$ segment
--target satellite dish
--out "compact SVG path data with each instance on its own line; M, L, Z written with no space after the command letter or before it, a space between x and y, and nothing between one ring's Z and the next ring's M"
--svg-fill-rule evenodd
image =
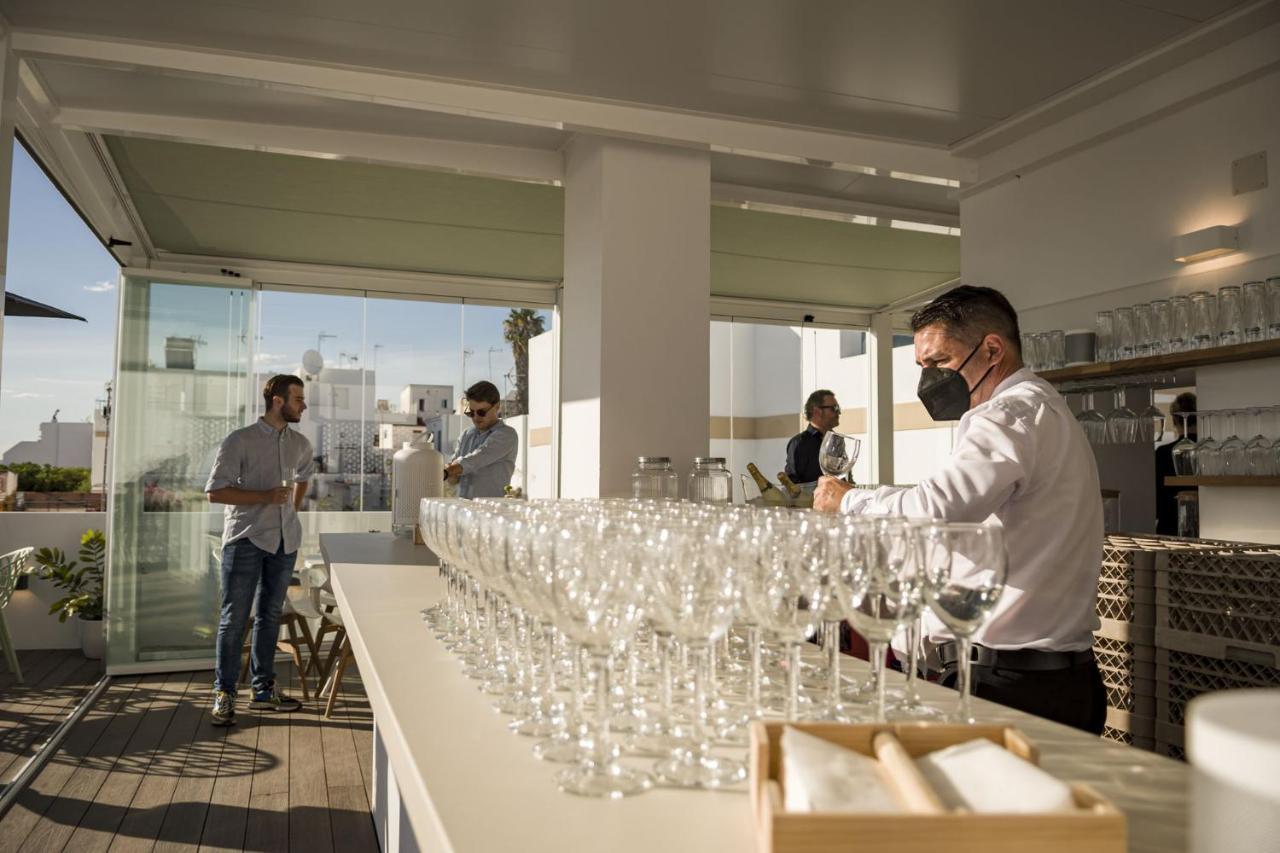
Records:
M320 352L311 348L303 354L302 360L302 364L306 372L312 375L317 375L324 368L324 361Z

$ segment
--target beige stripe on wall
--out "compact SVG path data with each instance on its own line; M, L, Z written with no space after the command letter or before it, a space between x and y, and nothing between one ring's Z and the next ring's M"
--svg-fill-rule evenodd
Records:
M788 415L784 414L754 417L735 417L731 419L727 416L710 416L709 432L711 440L727 440L731 438L741 440L788 439L805 428L805 421L800 414ZM894 431L903 431L938 428L945 425L933 421L919 402L912 401L894 404ZM838 431L853 434L865 434L868 427L868 413L865 407L843 410L837 427Z
M550 446L552 439L552 432L551 427L530 428L528 435L528 442L530 447Z

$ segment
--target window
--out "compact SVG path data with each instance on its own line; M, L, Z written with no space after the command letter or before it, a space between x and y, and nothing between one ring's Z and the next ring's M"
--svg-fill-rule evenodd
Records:
M866 354L867 340L867 332L841 329L839 333L840 347L840 358L850 358Z
M838 429L865 439L870 364L865 352L852 356L845 356L849 343L864 331L791 326L736 320L715 320L710 323L711 347L710 427L712 456L724 456L728 467L738 478L734 498L741 502L747 463L754 462L768 479L776 481L776 473L785 468L787 441L806 426L802 413L805 400L814 389L827 388L834 392L843 410ZM855 465L854 478L864 481L871 467L864 453ZM751 485L746 493L755 495L755 486Z

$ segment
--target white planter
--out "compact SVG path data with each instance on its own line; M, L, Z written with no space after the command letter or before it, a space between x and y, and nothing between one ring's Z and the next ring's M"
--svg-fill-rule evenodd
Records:
M105 647L104 620L88 620L78 619L82 651L85 657L92 660L100 660L104 657Z

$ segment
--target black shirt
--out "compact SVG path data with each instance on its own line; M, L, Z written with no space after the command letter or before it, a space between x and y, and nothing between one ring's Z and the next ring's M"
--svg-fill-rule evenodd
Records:
M1197 491L1186 487L1171 487L1164 484L1164 477L1176 475L1172 457L1172 450L1177 440L1157 447L1155 453L1157 534L1177 536L1178 530L1176 494L1181 491ZM1190 438L1195 441L1194 433Z
M822 474L819 462L819 451L824 434L811 425L802 432L791 438L787 446L787 458L785 469L787 476L796 484L816 482Z

